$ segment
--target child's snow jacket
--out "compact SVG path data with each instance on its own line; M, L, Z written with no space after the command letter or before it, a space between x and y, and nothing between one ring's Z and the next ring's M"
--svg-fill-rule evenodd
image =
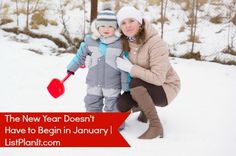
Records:
M85 38L84 42L81 43L80 47L77 51L76 55L71 61L67 67L67 71L68 70L75 73L80 66L85 64L85 60L87 55L91 55L91 65L89 66L88 75L87 73L86 83L91 86L95 86L105 88L121 89L124 91L128 91L129 89L128 77L128 73L125 72L120 70L116 67L116 58L119 57L123 57L123 54L121 41L118 37L112 42L107 44L103 42L99 39L100 38L96 39L88 35Z

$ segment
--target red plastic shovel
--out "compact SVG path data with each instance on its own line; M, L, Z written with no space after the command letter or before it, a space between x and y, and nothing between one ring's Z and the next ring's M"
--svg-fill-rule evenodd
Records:
M68 73L64 78L63 80L55 79L57 78L52 79L48 86L47 85L47 89L51 95L52 96L55 98L57 98L63 94L65 90L64 87L63 83L70 77L72 73Z

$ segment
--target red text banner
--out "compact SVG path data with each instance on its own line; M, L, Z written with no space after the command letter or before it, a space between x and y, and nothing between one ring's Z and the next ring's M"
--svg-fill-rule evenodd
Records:
M19 113L13 112L5 112L0 114L0 134L1 138L0 143L0 147L131 147L119 132L119 127L125 120L128 117L129 113L64 113L52 113L40 112L36 113L24 112Z

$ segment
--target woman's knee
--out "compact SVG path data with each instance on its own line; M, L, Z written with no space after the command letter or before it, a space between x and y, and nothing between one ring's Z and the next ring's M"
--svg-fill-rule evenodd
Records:
M119 96L118 100L117 109L121 112L128 112L135 104L131 97L129 92L127 92L123 93L123 94Z
M146 83L142 80L137 78L135 78L131 80L130 84L130 88L134 88L139 86L143 86L144 83Z
M145 88L146 88L148 93L151 97L156 106L163 107L167 106L168 104L167 97L165 92L162 86L156 86L152 84L146 82L140 79L136 78L135 78L131 80L130 85L131 91L132 93L132 88L135 88L141 86Z

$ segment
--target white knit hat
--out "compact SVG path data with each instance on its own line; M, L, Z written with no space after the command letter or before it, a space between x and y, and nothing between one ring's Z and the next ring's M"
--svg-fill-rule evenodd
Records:
M143 15L140 11L135 8L131 6L126 6L124 7L123 7L118 11L117 16L118 25L120 26L122 21L127 18L132 18L136 20L141 24L142 24L143 16Z

